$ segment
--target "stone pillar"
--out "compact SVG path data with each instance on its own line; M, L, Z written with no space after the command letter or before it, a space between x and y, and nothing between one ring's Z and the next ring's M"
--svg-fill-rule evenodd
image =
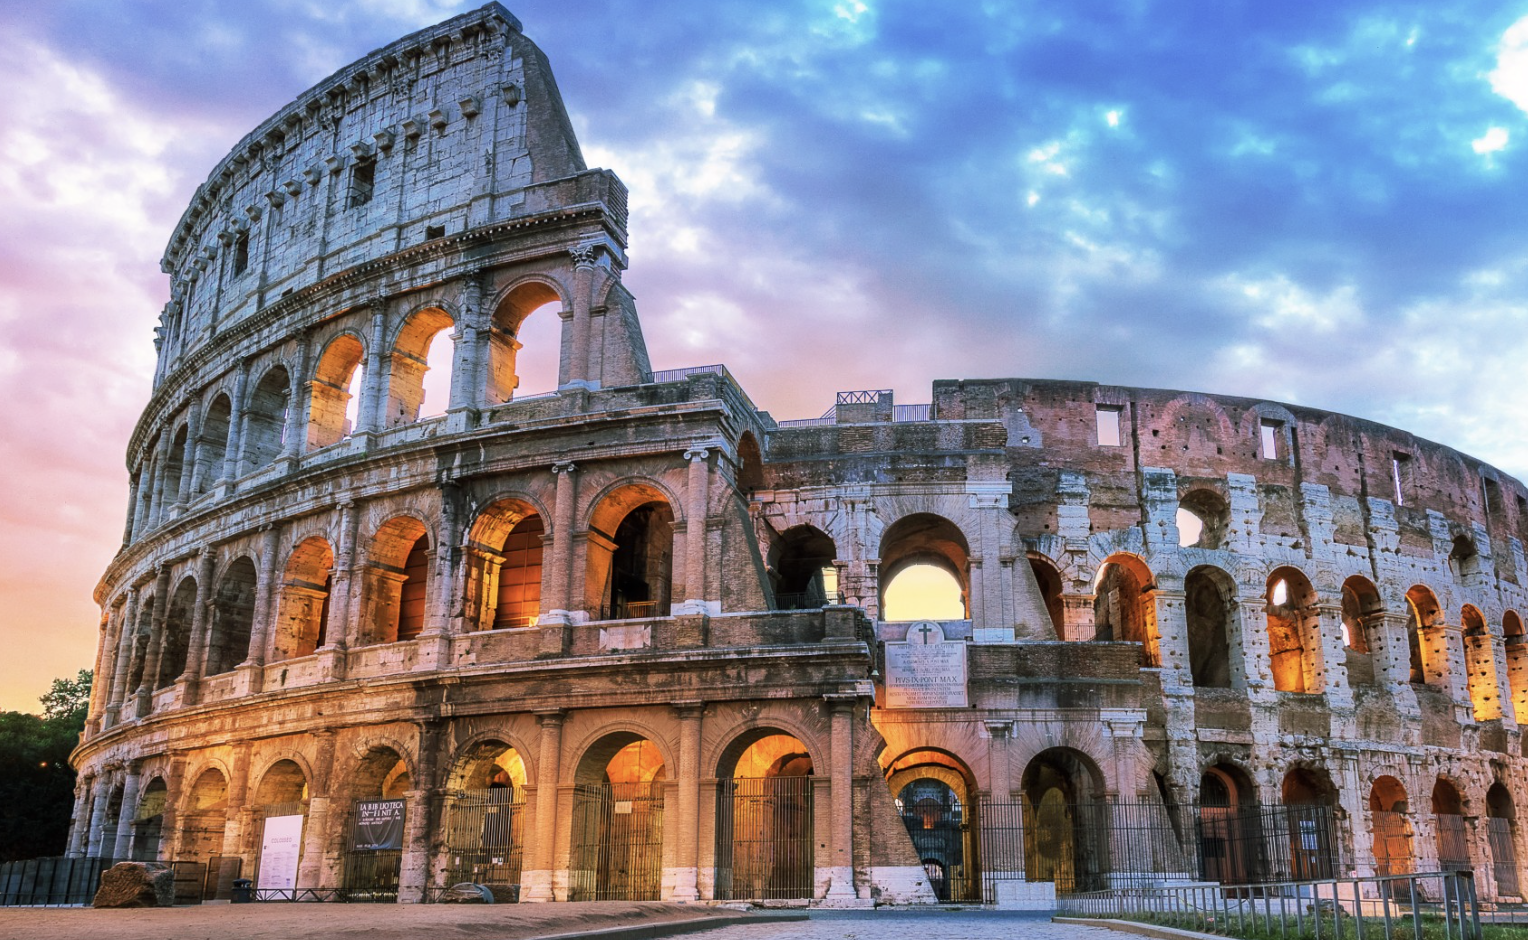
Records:
M829 841L830 885L824 899L828 902L855 901L853 835L853 725L856 700L855 695L831 694L825 697L831 709L831 732L830 755L831 788L830 793L832 821Z
M168 439L165 431L161 430L157 438L154 450L153 472L148 519L149 529L157 526L159 522L165 518L165 503L164 496L165 480L168 461L168 451L174 444Z
M246 863L250 860L244 857L243 849L248 816L245 808L248 800L251 742L244 740L234 745L228 781L223 847L221 851L224 856L240 856ZM241 877L254 878L256 873L251 870L241 872Z
M385 361L382 350L385 341L386 317L382 304L379 300L374 306L368 347L366 351L366 371L364 391L365 397L358 410L358 428L355 436L372 435L383 429L385 425L384 418L386 387L383 375Z
M70 857L81 857L89 840L89 835L94 778L90 776L82 776L77 783L75 790L75 799L67 844L66 855Z
M134 533L136 521L138 517L138 503L140 496L140 487L139 480L140 471L131 475L129 483L129 495L127 513L123 533L122 544L125 546L131 543Z
M233 390L230 400L229 433L223 465L216 478L217 485L225 486L241 475L243 443L245 439L244 428L244 403L250 362L246 359L241 360L235 376Z
M138 591L136 587L129 587L127 591L123 626L118 632L118 644L107 706L107 718L103 723L103 727L108 727L119 719L117 713L123 700L133 647L136 641L136 634L138 614Z
M1407 631L1408 618L1404 615L1385 613L1372 613L1365 618L1364 625L1369 636L1375 664L1376 682L1388 692L1399 714L1409 719L1420 717L1420 707L1410 681L1410 652Z
M170 605L169 588L170 571L168 566L161 564L156 570L156 580L153 613L146 660L139 690L140 699L146 695L151 696L158 686L158 676L163 650L167 618ZM140 718L145 704L140 700Z
M571 462L560 462L553 465L552 471L556 478L556 484L550 552L544 571L540 622L543 626L567 624L572 621L571 609L575 605L570 595L576 492L576 466Z
M273 524L269 524L261 529L261 568L254 603L255 620L246 660L239 667L250 672L251 681L260 675L260 669L268 659L276 631L276 620L279 614L279 567L278 554L280 542L280 530ZM248 692L258 691L258 685L250 685Z
M1317 605L1315 627L1318 634L1322 684L1308 687L1311 692L1326 692L1328 707L1337 710L1351 710L1354 706L1353 693L1348 678L1346 663L1346 649L1343 642L1343 626L1340 602L1336 604L1322 603Z
M205 674L211 638L210 621L214 602L212 588L216 558L215 550L210 546L203 546L200 554L197 575L197 589L184 676L179 677L184 681L194 682L202 678Z
M431 810L437 790L436 768L443 724L437 720L420 723L417 736L416 775L411 788L406 794L405 830L399 880L399 901L405 903L422 903L429 882L431 819Z
M118 823L112 842L113 848L112 857L119 859L127 859L131 856L132 826L137 811L142 765L141 761L133 760L126 765L126 770L123 795Z
M85 854L89 857L100 857L102 852L114 848L114 832L109 841L104 832L105 817L112 789L110 777L104 770L93 779L93 794L87 836L85 840Z
M310 790L308 813L303 835L303 842L296 883L298 888L334 887L326 857L326 846L333 835L330 830L333 771L335 744L333 731L325 729L309 733L315 740L315 759L312 768L315 780L309 782ZM342 825L346 814L342 809L337 815Z
M1186 613L1186 601L1183 591L1158 588L1149 592L1147 602L1156 626L1156 643L1155 658L1161 668L1161 679L1164 689L1190 689L1193 683Z
M566 386L598 387L598 383L590 375L590 366L592 286L598 247L592 245L579 247L569 250L575 264L572 303L573 314L571 322L572 336L570 363L567 377L559 385Z
M284 464L289 469L299 459L306 445L310 405L312 372L309 333L305 330L299 335L294 374L288 375L293 387L290 392L285 439L277 461Z
M706 600L706 537L710 475L707 446L697 446L685 451L684 457L689 461L686 498L686 524L685 599L675 613L688 614L710 613Z
M1518 724L1515 712L1515 698L1509 672L1507 649L1503 640L1493 634L1486 639L1490 648L1489 653L1495 678L1495 688L1503 727L1510 732L1517 730Z
M702 723L704 704L699 702L675 702L672 707L680 725L680 741L677 778L678 842L675 853L676 865L672 880L673 890L670 900L683 903L698 900L700 774L699 769Z
M537 713L540 729L536 767L534 837L527 847L528 857L522 877L522 900L529 902L547 902L555 900L553 892L553 876L561 743L564 712L557 710Z
M1261 592L1261 586L1240 585L1241 592L1236 599L1238 608L1236 614L1242 625L1242 650L1246 673L1249 700L1266 704L1275 703L1277 694L1272 675L1271 654L1267 623L1267 602Z
M197 492L194 484L200 480L203 472L198 458L201 432L201 402L199 398L192 398L188 411L187 437L182 456L182 469L176 501L177 507L183 507Z

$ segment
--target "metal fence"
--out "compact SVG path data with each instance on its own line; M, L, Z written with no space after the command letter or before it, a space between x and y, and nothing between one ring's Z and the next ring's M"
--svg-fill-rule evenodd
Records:
M1509 896L1522 897L1520 879L1515 854L1512 820L1508 818L1490 817L1487 820L1487 835L1493 863L1493 873L1496 884L1496 892L1498 896Z
M661 887L664 800L660 783L578 785L574 788L573 825L569 879L569 900L658 900Z
M0 864L0 906L66 906L90 904L99 888L102 874L122 860L102 857L47 857ZM241 860L236 857L216 857L205 862L196 860L176 860L163 863L172 870L174 881L174 904L179 905L201 904L205 900L230 899L233 879L239 877Z
M1473 874L1467 870L1358 878L1301 880L1242 885L1193 885L1137 887L1071 895L1058 899L1058 913L1067 916L1119 918L1237 937L1356 938L1424 940L1424 933L1432 940L1441 932L1442 940L1481 940L1481 919Z
M458 883L468 882L488 886L499 900L517 900L521 876L526 819L523 790L509 788L456 791L447 796L443 814L443 831L446 859L443 883L435 893Z
M813 822L813 777L800 776L750 779L724 779L719 782L716 847L715 900L811 899L814 885Z

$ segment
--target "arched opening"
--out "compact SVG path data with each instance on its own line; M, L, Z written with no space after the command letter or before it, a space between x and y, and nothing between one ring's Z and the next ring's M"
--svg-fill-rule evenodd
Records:
M344 860L343 883L352 900L396 901L406 819L406 793L413 787L408 765L394 749L379 745L370 749L358 764L349 787L350 802Z
M1229 525L1230 507L1221 495L1210 489L1195 489L1181 496L1175 522L1179 531L1179 542L1181 546L1209 549L1221 548Z
M768 560L776 610L803 610L819 608L830 603L838 603L837 570L833 564L838 553L831 537L809 525L799 525L783 531L771 546Z
M1498 719L1503 715L1492 638L1481 611L1471 605L1464 605L1461 618L1466 671L1474 718L1478 722Z
M277 365L271 368L263 375L251 394L245 413L245 431L243 449L243 459L248 470L253 471L269 465L282 453L287 434L291 392L289 375L285 367Z
M1028 558L1030 570L1034 578L1056 639L1066 639L1064 604L1062 599L1063 584L1059 571L1048 559L1029 553Z
M1317 596L1309 580L1298 569L1285 566L1271 573L1266 584L1266 627L1269 641L1270 661L1276 691L1316 694L1324 691L1324 677L1322 668L1319 613L1316 607Z
M1432 590L1420 585L1415 585L1407 591L1408 622L1407 627L1411 683L1442 689L1447 659L1445 641L1442 630L1443 618L1441 608Z
M413 639L422 632L427 605L430 540L423 523L411 517L401 516L390 520L380 527L373 538L365 575L369 605L364 642L374 644L391 643Z
M1520 726L1528 723L1528 640L1525 636L1523 620L1517 612L1508 609L1503 616L1504 651L1509 685L1511 691L1513 712Z
M120 826L124 795L124 785L119 783L114 786L109 795L103 817L99 854L104 857L115 857L115 839Z
M365 349L358 337L350 333L343 333L332 340L320 356L310 387L310 408L308 426L307 449L313 450L339 443L353 432L358 414L352 407L352 401L358 400L353 390L364 387Z
M1039 753L1027 765L1021 779L1024 807L1025 869L1027 881L1054 883L1057 894L1104 889L1111 868L1107 806L1103 798L1102 775L1089 757L1069 748L1053 747Z
M485 508L479 515L470 532L465 554L467 569L465 606L469 630L516 629L535 626L539 621L545 529L542 518L529 503L515 499L502 499Z
M982 894L982 849L978 839L984 828L979 813L976 779L964 762L944 750L918 749L899 756L887 769L887 781L899 813L931 887L940 901L980 901Z
M229 671L247 659L252 631L256 589L256 571L253 561L247 557L241 557L230 565L218 583L209 631L205 675L214 675Z
M455 325L451 316L438 308L427 308L415 312L400 331L392 355L386 426L393 427L444 414L449 405L455 346L452 331Z
M163 500L167 507L175 504L178 500L183 481L184 459L189 431L188 425L181 425L175 434L171 445L166 455L166 470L164 479Z
M1341 599L1341 616L1346 666L1350 687L1376 686L1377 680L1373 653L1374 645L1372 637L1383 607L1378 591L1372 582L1360 576L1351 576L1343 583Z
M155 777L141 791L132 823L130 858L136 861L155 861L159 860L163 828L163 820L168 802L168 788L163 778Z
M289 557L283 577L274 641L273 660L278 661L311 655L327 642L327 628L334 556L331 546L325 539L315 536L306 539L295 548Z
M228 396L219 393L204 413L199 440L198 459L199 466L195 475L198 481L196 494L208 492L215 483L224 476L227 448L231 424L231 405Z
M1397 778L1388 775L1377 777L1371 788L1369 807L1371 813L1374 863L1375 874L1380 876L1408 874L1414 870L1411 827L1408 816L1409 806L1405 788Z
M1486 795L1488 838L1498 897L1523 897L1515 850L1516 837L1515 806L1510 792L1504 784L1499 781L1491 786Z
M290 759L276 761L263 775L256 789L253 810L253 821L257 837L254 845L256 852L255 887L263 891L292 891L296 886L308 806L308 789L306 776L300 766Z
M560 363L562 359L562 302L559 293L545 282L529 281L518 286L508 293L494 312L489 340L486 401L489 406L555 389L560 385Z
M1478 551L1472 539L1464 535L1458 535L1453 541L1449 559L1450 568L1456 580L1464 581L1479 573L1480 564Z
M1334 877L1338 847L1337 830L1333 810L1337 803L1337 789L1324 769L1297 767L1287 771L1281 786L1281 796L1289 849L1289 870L1284 880L1313 880Z
M759 445L753 433L745 430L739 439L737 449L738 460L737 481L738 486L745 496L750 495L755 491L764 488L763 461Z
M662 784L667 771L660 750L651 742L632 732L615 732L600 739L582 756L575 775L568 899L575 901L604 900L658 900L662 878L664 796Z
M1262 829L1254 788L1250 778L1242 769L1231 764L1222 763L1206 769L1201 776L1199 791L1200 817L1200 850L1204 871L1203 880L1233 885L1253 883L1263 870Z
M145 678L146 662L150 646L153 618L156 599L151 593L140 600L137 626L130 639L132 646L129 663L127 689L130 695L145 687Z
M212 872L218 872L218 862L222 859L226 823L228 791L226 779L221 771L215 768L208 768L197 776L190 789L179 817L180 843L176 860L201 862L208 865Z
M525 833L530 821L525 814L526 768L521 754L506 742L494 740L477 743L460 756L452 770L443 815L444 887L466 882L488 886L498 900L513 900L517 895L521 878Z
M1469 853L1464 801L1458 789L1447 778L1437 777L1431 799L1435 830L1439 868L1446 871L1459 871L1472 869Z
M717 772L718 781L714 897L718 900L811 899L814 885L813 826L813 764L805 746L794 736L772 729L757 729L739 737L725 750Z
M182 578L172 597L163 627L157 676L152 688L163 689L175 684L186 672L190 635L196 603L197 586L193 577Z
M1186 620L1192 682L1196 687L1215 688L1230 688L1232 684L1230 629L1236 606L1234 585L1228 575L1216 568L1200 567L1190 571L1184 582Z
M969 619L969 546L964 534L948 519L928 513L915 513L899 519L886 529L880 543L880 616L883 621L937 620Z
M591 609L599 611L598 619L609 620L669 616L672 595L674 516L669 504L659 491L647 484L628 484L602 498L591 520L587 548L588 564L586 582Z
M1095 640L1141 643L1141 664L1151 668L1160 665L1159 637L1156 623L1155 602L1152 596L1155 586L1151 573L1141 560L1132 555L1119 554L1110 556L1100 568L1097 576L1094 608Z

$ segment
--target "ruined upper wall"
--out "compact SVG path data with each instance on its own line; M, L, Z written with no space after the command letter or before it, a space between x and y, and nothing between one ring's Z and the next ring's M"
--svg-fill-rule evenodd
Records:
M220 162L196 194L176 228L160 265L173 281L158 333L161 378L183 355L219 331L291 292L399 250L534 211L526 202L526 187L578 174L586 168L545 54L520 32L520 22L499 4L494 3L403 38L334 73L257 127Z

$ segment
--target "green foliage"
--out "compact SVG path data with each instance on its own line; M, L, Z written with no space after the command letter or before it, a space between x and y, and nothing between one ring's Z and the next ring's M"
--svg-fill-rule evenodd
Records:
M64 852L73 804L74 772L67 761L82 732L88 707L91 672L83 669L74 680L55 679L51 691L40 698L46 717L18 712L0 712L0 861L60 855Z

